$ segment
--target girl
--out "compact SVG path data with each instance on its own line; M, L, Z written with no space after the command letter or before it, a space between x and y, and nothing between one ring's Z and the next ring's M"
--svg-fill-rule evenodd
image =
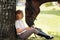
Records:
M30 35L34 33L35 34L46 38L47 39L52 39L53 37L48 36L50 35L44 34L43 33L38 31L37 29L30 27L26 27L23 22L22 20L23 16L23 12L21 10L17 10L19 11L16 11L16 19L15 24L17 35L24 40L27 39ZM28 19L28 21L29 21L29 20Z

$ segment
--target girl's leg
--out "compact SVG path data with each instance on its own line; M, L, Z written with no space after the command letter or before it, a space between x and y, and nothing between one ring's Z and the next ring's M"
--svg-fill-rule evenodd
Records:
M38 31L33 28L29 29L31 30L28 30L18 36L23 39L27 39L30 35L34 33L37 34L38 34Z
M34 33L38 35L46 38L47 39L52 39L54 37L51 37L48 35L41 32L40 32L34 28L30 28L32 29L28 30L20 35L19 34L20 38L25 39L27 39L30 35Z

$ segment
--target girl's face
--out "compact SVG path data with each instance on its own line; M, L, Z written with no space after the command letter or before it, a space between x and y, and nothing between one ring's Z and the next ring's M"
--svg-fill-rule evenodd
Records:
M17 14L18 19L22 19L23 17L23 13L19 13L21 14Z

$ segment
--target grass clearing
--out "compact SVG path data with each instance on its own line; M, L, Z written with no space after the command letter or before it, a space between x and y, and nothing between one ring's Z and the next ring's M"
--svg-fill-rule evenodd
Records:
M37 20L35 22L35 26L40 28L45 32L48 34L52 35L53 37L54 35L54 39L52 40L60 40L60 10L51 10L49 11L41 11L41 13L37 16ZM46 39L39 37L41 38L36 38L36 40L41 40L39 39L43 40L47 40ZM32 40L34 39L35 40L33 37Z

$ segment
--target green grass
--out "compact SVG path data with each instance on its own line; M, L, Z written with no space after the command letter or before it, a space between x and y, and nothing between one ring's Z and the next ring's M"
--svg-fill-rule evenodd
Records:
M60 40L60 10L51 10L49 11L41 11L41 13L37 16L37 20L35 22L35 26L41 28L42 30L50 35L54 36L54 39L51 40ZM30 40L45 40L47 39L40 37L36 37L38 38L30 38Z
M52 14L60 16L60 10L51 10L47 11L41 11L42 14Z
M47 39L40 37L39 38L37 37L38 38L33 37L27 40L47 40ZM56 38L52 39L53 40L60 40L60 37L54 37Z

